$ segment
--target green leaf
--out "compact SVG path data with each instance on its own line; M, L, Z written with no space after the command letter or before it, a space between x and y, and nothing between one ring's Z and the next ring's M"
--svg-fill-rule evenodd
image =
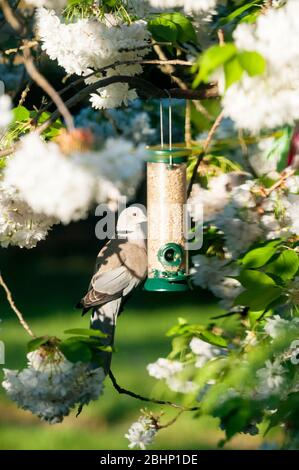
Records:
M103 3L108 6L111 7L117 6L116 5L118 0L103 0Z
M257 6L257 2L258 1L254 0L252 1L248 3L248 2L235 10L231 13L221 20L220 24L222 24L222 25L230 22L234 20L239 16L246 12L248 10L254 7L256 8Z
M268 244L268 245L254 249L245 254L245 256L239 261L247 268L258 268L266 264L276 252L277 251L277 247L276 245Z
M227 89L234 83L240 80L242 76L244 71L237 57L234 57L224 64L224 69L226 88Z
M212 72L225 63L234 57L236 53L236 46L232 43L227 43L223 46L215 45L206 50L200 58L194 70L199 67L199 72L197 76L194 81L193 86L196 87L202 82L208 80Z
M69 361L74 363L79 362L88 362L90 361L92 357L92 353L90 349L87 345L82 342L78 341L78 342L66 340L62 342L58 345L58 346L61 351Z
M98 346L94 348L92 349L94 349L107 352L112 352L110 353L114 352L114 350L112 346L108 345L104 345L102 346Z
M177 38L179 42L186 42L191 41L196 42L197 38L195 30L191 22L187 17L182 14L178 12L172 13L166 13L160 16L162 18L168 20L172 22L176 25L177 29Z
M204 331L198 335L200 339L201 339L204 341L216 346L226 348L227 346L227 341L223 338L221 336L215 335L215 334L211 332L206 330L207 331Z
M297 272L299 268L299 256L294 251L290 250L285 250L272 262L266 267L266 272L271 273L283 279L284 280L288 280L293 278Z
M262 74L265 71L266 67L266 62L263 56L257 52L253 51L244 51L242 52L238 52L237 56L240 63L243 68L250 76L254 76Z
M23 106L18 106L12 110L13 112L13 118L14 122L24 122L29 120L30 118L30 112Z
M248 307L254 311L265 310L273 301L279 297L281 293L281 289L275 286L270 286L268 287L263 287L258 289L252 290L247 290L241 293L234 301L234 305L243 305Z
M162 17L158 17L153 20L149 21L148 28L152 35L154 39L158 41L169 42L173 43L177 42L178 36L178 29L176 25L171 21Z
M41 346L49 341L49 336L42 336L44 337L39 337L35 338L27 343L27 348L28 352L31 352L38 349Z
M187 347L190 341L189 337L179 336L177 337L175 337L172 341L172 351L169 356L170 359L174 359L177 356L181 355L182 353Z
M108 336L107 334L99 330L91 329L76 328L74 329L69 329L64 331L64 334L70 334L87 336L94 337L99 337L104 338Z
M205 329L204 325L183 323L184 324L179 324L172 327L167 331L166 336L170 336L189 335L194 335L201 332L205 330Z
M286 167L288 154L290 149L291 141L293 134L293 130L292 126L286 126L280 130L280 135L275 141L269 152L266 157L267 159L274 158L277 154L281 155L277 165L277 169L280 173Z
M250 289L258 289L262 286L276 286L275 282L271 277L264 273L256 270L252 270L246 269L242 271L241 271L240 275L238 279L245 288Z

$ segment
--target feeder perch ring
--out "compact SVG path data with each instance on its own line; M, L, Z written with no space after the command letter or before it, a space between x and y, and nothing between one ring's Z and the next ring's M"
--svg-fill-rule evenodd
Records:
M184 258L184 254L181 246L175 243L167 243L167 244L160 248L158 252L158 258L160 262L164 267L168 267L170 266L175 267L179 267L182 263Z

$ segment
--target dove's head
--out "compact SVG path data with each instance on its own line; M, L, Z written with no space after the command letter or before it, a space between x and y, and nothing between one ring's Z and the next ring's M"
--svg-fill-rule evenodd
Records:
M147 220L144 210L140 207L136 206L130 206L122 211L119 216L116 229L118 235L122 238L126 238L130 241L135 242L139 244L144 244L145 236L145 229L144 224Z

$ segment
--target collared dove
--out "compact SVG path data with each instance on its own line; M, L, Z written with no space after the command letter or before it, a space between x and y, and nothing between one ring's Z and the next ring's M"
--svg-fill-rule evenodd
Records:
M116 229L117 237L109 241L100 251L97 257L94 274L91 280L88 291L76 307L83 309L83 315L92 308L91 324L91 328L100 330L109 335L104 343L107 345L113 345L116 320L130 294L139 284L145 278L147 270L147 257L145 241L145 236L141 224L146 221L146 216L139 207L132 206L122 211L119 217ZM111 353L101 353L100 355L106 374L110 371Z

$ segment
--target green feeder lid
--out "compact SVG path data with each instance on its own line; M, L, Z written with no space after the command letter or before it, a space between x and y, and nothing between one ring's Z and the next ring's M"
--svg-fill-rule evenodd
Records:
M163 147L156 146L152 147L147 147L148 155L147 162L162 163L170 163L171 159L174 164L186 162L188 157L192 153L191 149L186 148L182 147L176 146L171 149L168 147Z

